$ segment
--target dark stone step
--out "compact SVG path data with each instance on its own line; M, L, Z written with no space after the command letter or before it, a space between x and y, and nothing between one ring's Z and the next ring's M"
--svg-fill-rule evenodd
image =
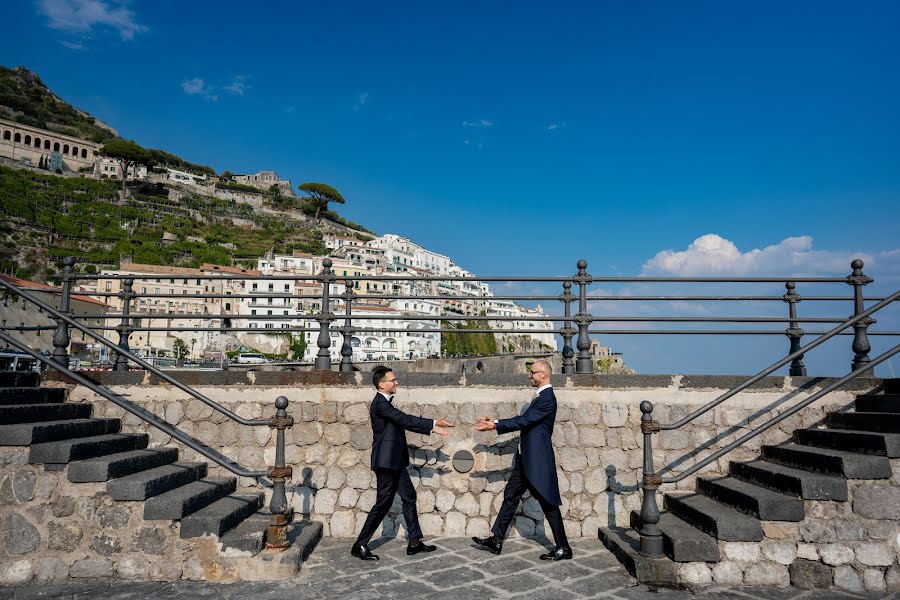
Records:
M69 465L68 474L68 480L74 483L106 481L110 479L119 478L174 462L178 457L178 450L174 448L154 448L133 450L74 462Z
M40 374L36 372L18 371L2 371L0 374L0 387L4 388L19 387L28 387L35 388L40 385Z
M33 464L47 463L54 464L63 464L113 453L123 452L147 447L148 441L148 434L109 434L103 435L69 439L31 445L29 453L29 462Z
M44 404L12 404L0 405L0 424L33 423L43 421L53 421L90 418L93 406L87 403L68 404L64 403L46 403Z
M598 537L604 545L621 563L631 575L635 577L638 583L668 587L676 587L679 583L676 563L665 557L655 559L646 557L640 554L639 535L632 529L614 527L610 528L604 528L598 529Z
M119 432L120 424L120 419L105 419L94 418L70 420L48 421L33 423L24 423L8 425L0 425L0 446L22 446L71 438L93 436Z
M849 412L847 413L830 413L827 417L827 423L829 427L837 429L847 429L863 431L869 431L889 433L900 433L900 414L883 412Z
M231 529L258 511L262 506L264 498L263 493L252 495L230 495L220 499L193 513L183 518L180 527L180 538L190 538L211 535L219 536Z
M837 475L850 479L881 479L890 478L892 474L889 459L881 456L869 455L791 443L775 446L763 446L761 452L762 456L765 460L808 471Z
M883 380L883 386L885 394L900 394L900 378L889 378Z
M22 387L14 387L4 388L0 387L0 405L15 404L62 403L65 399L65 389L61 388L44 388Z
M720 562L720 554L717 541L708 535L670 513L663 511L660 515L658 526L663 539L664 551L669 558L677 562ZM639 532L643 524L638 511L632 511L630 518L632 528Z
M900 394L873 394L857 395L855 403L855 408L856 412L873 412L900 413Z
M718 540L727 541L761 541L763 537L763 531L759 520L718 502L708 497L696 494L668 494L664 494L664 507L676 516Z
M752 515L761 520L800 522L805 516L803 500L794 496L787 495L732 477L722 477L717 479L697 478L697 491L702 494L746 514Z
M236 479L232 477L205 478L174 489L146 500L144 506L144 520L180 520L186 516L203 508L221 498L234 492L236 488Z
M220 535L219 540L222 550L230 549L255 555L264 548L266 537L266 531L271 519L271 514L264 512L257 512L245 519L233 528Z
M207 472L207 464L203 462L179 462L151 469L120 478L107 481L107 491L114 500L121 501L142 501L193 482L206 476Z
M870 454L892 458L900 457L900 434L868 432L840 429L800 429L794 431L794 440L801 444L864 454Z
M842 477L812 472L785 466L780 464L761 460L744 463L730 462L730 474L736 478L782 493L808 500L823 500L844 501L848 500L848 490L847 481Z

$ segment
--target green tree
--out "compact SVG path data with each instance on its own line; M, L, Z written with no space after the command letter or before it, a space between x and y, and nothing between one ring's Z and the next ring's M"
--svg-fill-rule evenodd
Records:
M189 351L187 346L185 342L181 339L177 338L174 343L173 348L173 354L177 360L179 365L183 364L183 359L187 356Z
M302 183L299 189L307 194L306 201L315 207L315 221L319 220L321 212L327 208L328 203L335 203L344 204L345 200L338 190L327 184L312 182Z
M292 336L290 345L291 359L297 361L302 360L304 354L307 346L307 343L303 334L299 336Z
M101 147L99 151L100 155L114 159L119 163L121 170L121 186L122 196L124 197L126 190L126 184L128 169L137 165L144 165L151 168L153 162L152 155L144 148L132 141L124 140L111 140Z

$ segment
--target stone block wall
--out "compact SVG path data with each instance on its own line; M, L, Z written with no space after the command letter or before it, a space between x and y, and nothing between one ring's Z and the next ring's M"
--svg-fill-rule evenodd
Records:
M43 580L99 572L123 577L229 579L241 568L217 555L213 538L187 542L177 538L177 524L142 521L140 504L125 509L117 529L99 520L113 508L101 484L69 484L61 472L44 472L42 467L26 465L22 449L4 449L11 455L0 466L0 513L4 538L0 554L4 582L26 577ZM287 432L287 462L295 468L287 497L299 517L323 522L326 536L355 537L375 499L375 477L368 465L372 438L368 411L373 392L359 373L322 380L314 373L249 373L194 374L199 381L186 381L212 399L245 418L262 418L274 415L274 398L285 394L296 425ZM598 526L628 526L630 511L640 507L641 446L638 403L646 399L655 403L654 415L662 424L675 421L740 382L739 378L660 376L557 378L554 382L559 405L553 439L568 535L596 539ZM473 431L478 417L504 418L520 413L531 397L520 376L462 377L405 373L395 402L403 411L427 417L444 416L457 425L452 438L407 434L421 525L427 536L485 535L497 515L518 436ZM760 544L721 543L721 564L689 563L680 566L684 583L780 584L831 577L834 585L851 589L894 589L900 576L897 571L899 470L891 481L851 489L851 503L807 502L808 516L803 524L766 523L767 541ZM657 468L669 465L674 474L824 386L830 381L769 378L680 429L653 436ZM274 462L274 436L268 428L242 427L177 389L139 373L106 373L99 375L113 389L250 469L264 468ZM873 389L876 383L861 381L855 390L837 391L786 420L751 443L703 469L699 475L726 474L729 461L755 459L759 446L786 441L794 429L822 422L826 412L851 406L856 391ZM82 387L74 387L68 401L94 403L96 416L122 417L124 431L149 433L152 446L180 446L182 460L203 460L199 455ZM549 533L537 502L526 496L510 534L536 538ZM382 534L404 536L404 525L398 498L383 526ZM454 471L452 457L459 449L472 451L476 464L468 474ZM160 555L144 550L138 539L166 540ZM54 506L72 503L72 497L77 505L67 517L55 515ZM693 489L693 476L665 489ZM893 507L887 514L874 512L880 505ZM56 549L66 543L75 545L72 552ZM255 481L241 479L238 486L255 486ZM210 475L230 475L216 466Z
M848 502L805 501L806 518L800 523L776 522L762 522L766 538L763 542L719 542L722 559L719 563L686 563L679 565L679 577L687 585L701 585L705 584L778 586L790 584L805 588L825 588L834 587L852 592L900 592L900 467L900 458L892 462L893 477L889 480L867 481L850 481Z
M662 423L673 421L720 395L731 382L711 378L686 387L680 378L633 378L646 386L574 386L569 379L555 384L559 406L553 439L563 502L562 510L569 536L596 537L598 526L628 525L630 510L639 509L642 456L638 404L647 398L655 403L654 415ZM531 399L519 376L497 376L511 381L508 385L417 384L416 374L407 374L395 402L404 412L429 417L444 416L457 425L452 438L407 434L411 455L410 473L417 491L420 522L426 535L485 535L499 508L517 442L517 434L498 435L473 431L478 417L504 418L519 414ZM245 418L272 416L276 396L287 395L296 425L287 432L286 461L295 468L288 497L296 512L325 523L325 536L352 537L358 532L375 497L375 476L368 466L372 439L368 411L373 392L357 373L355 385L241 385L197 388L203 393ZM820 388L802 389L785 378L772 379L713 410L682 429L654 436L656 465L676 473L746 432L751 427ZM247 468L263 468L274 461L274 438L269 429L239 426L200 402L167 385L123 385L114 388ZM839 392L791 417L744 447L701 470L698 474L726 473L729 460L748 460L755 457L760 445L784 442L794 429L822 421L826 412L853 402L851 392ZM74 401L94 401L99 416L123 417L126 431L148 431L153 445L170 445L173 440L79 387L71 394ZM526 499L516 520L513 535L536 536L547 532L537 501ZM473 452L476 466L467 474L453 470L452 455L461 449ZM383 532L391 536L404 528L398 499L385 523ZM198 453L183 448L183 460L200 460ZM694 476L677 484L678 489L693 489ZM214 467L213 475L229 474ZM311 374L290 373L300 379Z
M106 492L105 483L69 483L65 471L45 471L42 465L28 465L28 448L0 448L0 585L61 581L67 579L110 577L128 580L148 580L171 581L182 579L228 581L253 578L259 568L257 561L246 553L231 551L220 553L216 538L206 537L184 540L179 537L178 523L170 521L143 521L143 502L119 502L112 500Z

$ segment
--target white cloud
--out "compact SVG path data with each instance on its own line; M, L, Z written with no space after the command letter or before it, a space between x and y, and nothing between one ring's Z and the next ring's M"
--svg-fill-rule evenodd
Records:
M546 131L555 131L561 129L568 127L567 126L566 122L555 122L548 124L545 128Z
M39 12L48 18L48 26L54 29L79 34L88 34L96 27L106 27L117 30L122 40L130 40L134 38L135 34L145 32L148 28L136 22L134 13L123 2L115 1L106 2L102 0L38 0Z
M772 276L789 275L793 276L840 275L849 274L851 260L858 258L865 262L867 271L876 268L888 273L896 273L900 268L900 249L876 253L824 250L813 249L813 238L809 236L789 237L776 244L743 252L732 242L716 234L707 234L696 239L684 250L662 250L642 266L642 275L682 276Z
M211 101L215 101L219 98L214 92L214 88L203 79L201 78L192 78L182 82L181 86L184 92L189 95L199 95Z
M63 40L65 41L60 41L60 44L67 48L74 50L84 50L85 46L79 43Z
M461 126L465 127L488 128L493 126L494 124L493 122L485 119L481 119L477 121L463 121Z
M231 83L223 88L224 90L233 94L243 96L251 86L245 82L249 78L243 75L239 75L234 77Z

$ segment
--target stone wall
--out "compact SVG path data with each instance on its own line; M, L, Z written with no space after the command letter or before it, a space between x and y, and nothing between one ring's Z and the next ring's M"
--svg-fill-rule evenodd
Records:
M280 566L270 562L262 569L260 556L252 557L249 553L232 550L221 552L216 538L206 537L184 540L179 537L178 523L170 521L143 521L143 502L114 502L106 492L105 483L70 483L66 478L66 471L45 471L41 465L28 465L28 448L0 448L0 585L10 585L84 578L115 577L120 579L173 581L181 579L227 581L255 579L265 572L278 578Z
M722 560L717 564L687 563L679 564L679 577L687 586L714 583L726 585L793 585L806 588L824 588L835 587L855 592L900 592L900 567L897 560L900 555L900 459L892 459L893 477L889 480L867 481L849 481L848 502L805 501L806 518L800 523L778 522L762 522L766 538L763 542L719 542Z
M375 477L368 465L372 437L367 408L374 393L361 374L230 372L179 374L180 379L245 418L272 416L276 396L288 396L295 426L287 432L287 460L295 469L287 497L299 516L324 523L324 536L355 537L375 499ZM671 376L556 376L554 383L559 404L554 441L566 528L570 536L596 538L598 526L628 526L630 511L640 507L639 484L642 458L638 404L651 399L658 421L668 423L709 402L742 380L738 378ZM503 418L517 415L531 399L521 375L451 375L404 373L395 403L406 412L427 417L444 416L458 425L450 439L408 434L421 525L427 536L486 535L497 513L516 446L517 435L473 431L477 417ZM689 563L681 566L684 582L781 583L788 581L788 564L803 577L833 577L835 585L857 589L857 579L872 590L899 578L883 564L889 555L896 564L900 501L896 479L855 490L850 503L807 503L809 516L803 524L766 523L769 541L759 544L722 543L722 564ZM684 428L654 436L656 464L674 474L829 383L825 380L771 377L706 414ZM274 437L268 428L241 427L176 389L142 373L105 373L97 375L111 388L251 469L274 463ZM825 413L852 405L855 392L875 388L877 381L857 381L853 389L836 392L786 420L757 439L700 471L700 475L726 473L729 461L755 459L760 445L784 442L795 429L823 421ZM35 467L5 468L2 474L4 528L8 522L9 486L34 474L36 490L43 489L45 477L56 478L56 487L83 502L104 503L102 486L87 494L58 475ZM152 446L180 444L83 388L75 387L69 401L94 403L96 416L122 417L125 431L150 433ZM74 512L83 519L78 551L118 573L120 557L106 558L94 546L94 537L109 535L90 508ZM511 534L538 538L549 533L536 500L525 497ZM14 511L41 531L43 544L49 543L53 497L35 491L35 504ZM146 526L137 515L117 537L122 557L133 556L134 536ZM404 536L404 525L398 498L383 526L383 534ZM468 473L455 472L451 459L459 449L473 452L476 466ZM177 549L177 525L154 525ZM31 561L31 573L37 573L51 554L49 544L43 557ZM63 559L73 577L79 572L77 553ZM891 501L893 513L875 518L872 509ZM665 489L693 489L693 476ZM196 452L182 447L181 460L202 460ZM25 560L6 551L1 562ZM140 577L159 578L158 572L143 572ZM217 466L210 475L229 475ZM837 515L847 516L847 524L838 525ZM252 480L241 480L239 485L255 486Z
M598 526L628 524L630 511L639 507L638 485L642 456L639 437L639 402L649 398L656 405L654 416L663 423L675 420L718 396L731 384L722 378L643 377L628 378L620 385L575 386L573 380L560 380L555 387L559 403L554 442L566 526L572 536L596 537ZM407 413L431 417L444 416L457 425L452 438L407 434L411 449L411 476L418 491L420 522L427 536L485 534L502 501L502 493L516 448L517 434L498 435L473 431L477 417L505 418L516 415L529 403L530 391L521 385L522 376L485 376L480 386L472 375L464 385L456 378L406 374L394 403ZM297 423L287 434L286 455L295 472L288 498L297 512L325 523L325 536L355 536L374 501L375 477L368 464L372 437L367 408L374 393L357 372L347 380L348 385L234 385L226 387L201 386L196 389L245 418L260 418L272 415L274 398L284 394L291 402L288 410ZM805 390L783 378L773 378L702 416L685 428L654 436L657 467L672 464L671 474L693 464L694 454L706 455L746 432L748 426L805 397L820 384L804 382ZM274 461L274 442L269 429L242 427L168 385L123 385L112 387L248 468L263 468ZM795 428L823 421L825 412L852 403L852 392L840 392L788 419L746 446L702 470L700 474L725 473L730 460L747 460L755 456L760 445L784 442ZM105 401L96 401L98 416L123 416L125 430L150 433L152 446L170 444L172 440ZM528 499L515 523L515 534L531 536L545 532L538 502ZM456 473L451 458L459 449L473 452L476 466L468 473ZM398 500L384 526L388 535L404 528ZM250 373L235 377L292 376L301 382L315 373ZM72 401L95 401L94 394L77 387L70 396ZM693 489L693 476L677 484L679 489ZM197 453L185 448L184 460L199 460ZM212 473L227 474L217 467Z

